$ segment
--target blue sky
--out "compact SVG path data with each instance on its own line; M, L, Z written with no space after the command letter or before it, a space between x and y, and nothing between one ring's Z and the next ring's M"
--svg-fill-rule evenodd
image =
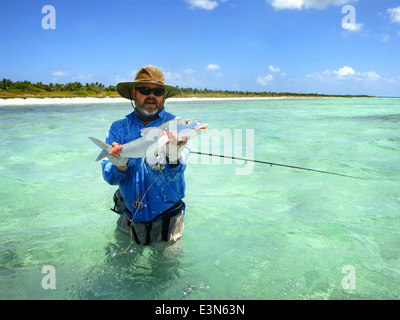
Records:
M0 0L0 78L5 77L13 81L24 80L47 83L54 82L63 83L78 81L83 83L98 82L108 85L133 79L137 70L144 65L153 65L162 69L167 83L183 87L231 90L294 92L330 94L362 94L388 96L400 96L400 1L384 0L131 0L86 1L65 0ZM50 11L41 12L46 4L55 8L55 29L43 29L42 21ZM345 6L351 6L349 10L342 11Z

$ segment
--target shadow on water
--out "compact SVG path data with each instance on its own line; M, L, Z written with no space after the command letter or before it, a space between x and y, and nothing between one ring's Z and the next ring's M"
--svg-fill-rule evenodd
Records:
M126 236L115 230L114 237L115 242L109 242L105 248L105 258L103 262L90 269L77 284L67 290L72 294L72 299L96 300L109 299L128 299L137 300L176 299L177 295L181 297L183 289L178 289L177 283L182 274L181 258L183 257L182 245L180 240L171 244L164 243L154 244L147 246L132 244L128 250L124 252L129 242Z
M380 123L391 122L396 123L400 122L400 114L375 114L377 115L372 115L352 116L347 115L343 116L332 116L328 118L330 118L343 121L344 120L348 120L360 122L375 122Z

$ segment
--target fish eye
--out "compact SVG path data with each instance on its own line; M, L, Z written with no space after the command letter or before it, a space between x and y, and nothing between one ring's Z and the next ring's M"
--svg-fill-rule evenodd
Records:
M185 122L186 125L190 123L189 122L187 119Z

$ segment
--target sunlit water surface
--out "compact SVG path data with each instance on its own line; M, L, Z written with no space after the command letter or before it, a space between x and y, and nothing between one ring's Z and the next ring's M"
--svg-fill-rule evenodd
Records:
M234 140L234 133L242 132L242 155L247 156L246 129L254 130L254 159L299 166L366 178L362 180L260 164L254 165L238 161L227 164L221 159L202 158L193 154L186 170L186 201L185 232L181 241L171 246L138 247L134 243L126 253L117 255L128 247L129 239L115 231L118 216L110 210L115 186L108 185L102 178L99 163L93 162L100 150L89 141L88 135L104 139L109 124L131 112L130 102L123 103L31 105L0 105L0 126L1 130L0 167L0 299L390 299L399 299L400 263L400 99L280 99L274 100L191 101L167 102L166 109L179 116L201 120L209 123L209 131L228 129ZM43 289L45 266L54 267L56 289ZM236 174L246 166L252 170L245 175ZM220 153L229 142L223 141Z

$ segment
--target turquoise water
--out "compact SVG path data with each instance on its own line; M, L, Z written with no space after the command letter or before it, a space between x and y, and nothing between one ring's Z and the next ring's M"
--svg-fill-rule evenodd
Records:
M182 241L169 247L138 247L134 244L125 254L115 255L127 249L130 240L114 231L118 216L110 210L115 189L103 181L99 163L93 162L99 151L87 137L92 136L103 139L110 123L121 118L131 110L130 102L122 103L35 105L0 105L0 126L2 135L0 153L1 218L0 223L0 299L335 299L398 299L400 295L400 99L283 99L279 100L173 101L167 103L167 110L179 116L193 118L208 122L211 130L254 129L254 159L329 171L366 178L361 180L259 164L247 175L237 175L237 170L249 163L215 164L192 154L186 173L186 205L185 231ZM41 282L48 273L42 271L44 266L53 266L55 289L44 289ZM344 278L351 282L350 288L343 285Z

